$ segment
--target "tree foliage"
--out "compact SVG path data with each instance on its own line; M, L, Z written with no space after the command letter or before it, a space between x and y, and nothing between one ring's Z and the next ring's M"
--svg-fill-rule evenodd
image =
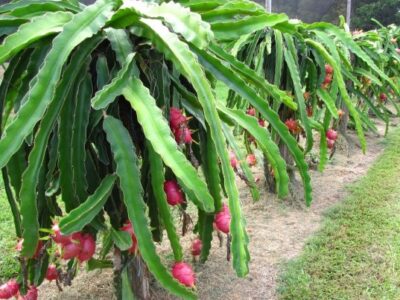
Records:
M305 22L325 21L338 24L340 15L346 15L346 10L347 0L329 0L325 1L313 0L273 0L273 11L287 13L290 17L300 19ZM376 28L376 24L371 20L372 18L376 19L384 25L396 24L400 24L400 0L380 0L376 1L368 0L354 0L352 3L352 28L368 30Z
M354 1L352 27L360 29L369 30L377 27L376 23L371 20L375 19L385 26L392 24L400 24L400 0L380 0L376 1L366 0L357 0L359 1Z

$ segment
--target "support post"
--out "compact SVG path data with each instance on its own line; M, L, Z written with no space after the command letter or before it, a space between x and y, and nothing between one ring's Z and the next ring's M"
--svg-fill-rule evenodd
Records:
M352 6L352 2L351 0L347 0L346 18L346 22L349 28L351 28L351 14Z
M265 0L265 6L266 10L270 13L272 12L272 0Z

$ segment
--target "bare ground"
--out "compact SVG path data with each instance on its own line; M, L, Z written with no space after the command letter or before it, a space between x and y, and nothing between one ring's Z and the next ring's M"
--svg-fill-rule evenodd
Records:
M381 134L379 138L373 133L367 133L367 154L363 155L357 146L346 148L338 149L323 174L316 171L311 171L313 190L313 202L310 208L277 199L274 195L265 192L258 203L253 204L247 189L240 183L241 199L243 199L243 210L246 217L248 232L250 239L250 250L251 258L249 275L243 279L238 279L233 270L230 263L226 261L226 247L219 248L218 238L214 239L209 261L204 265L195 264L195 269L198 279L197 287L200 299L277 299L276 283L280 268L280 264L297 256L301 251L309 236L315 233L318 229L325 210L341 200L346 196L346 186L363 176L373 162L383 150L382 137L384 126L378 122L378 129ZM55 284L45 283L40 289L40 299L61 299L65 300L80 299L113 299L112 292L112 273L109 269L104 271L81 272L74 281L72 287L66 287L63 293L58 293ZM161 288L154 286L153 299L176 299L166 294ZM168 257L170 252L168 243L164 242L159 248L161 256ZM193 235L188 234L182 242L188 249ZM255 176L262 176L262 169L254 169ZM351 139L357 140L354 135L350 134ZM187 261L191 260L188 254Z

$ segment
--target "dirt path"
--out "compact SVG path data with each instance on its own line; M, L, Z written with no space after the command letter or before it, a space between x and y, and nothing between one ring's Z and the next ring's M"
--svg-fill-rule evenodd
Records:
M226 260L226 247L219 248L217 238L214 242L209 261L204 265L195 266L198 277L198 290L200 299L276 299L276 282L279 272L279 267L282 262L292 259L299 254L307 239L311 235L318 229L325 210L345 197L346 193L346 185L358 179L365 174L372 163L383 150L382 138L370 133L367 137L368 151L366 155L362 154L359 148L349 149L350 157L347 156L347 151L338 151L323 174L316 171L311 171L314 199L310 208L289 205L270 194L265 193L257 204L252 204L247 189L241 188L241 199L245 199L243 204L250 241L250 252L251 256L250 273L245 279L238 279L231 266ZM76 278L72 288L68 288L61 294L57 293L54 285L44 284L40 291L41 299L112 299L111 271L95 271L87 274L83 273ZM155 292L154 299L173 299L160 289ZM161 246L162 252L169 253L168 244ZM182 242L188 247L193 236L187 238ZM379 123L379 131L383 134L384 127Z

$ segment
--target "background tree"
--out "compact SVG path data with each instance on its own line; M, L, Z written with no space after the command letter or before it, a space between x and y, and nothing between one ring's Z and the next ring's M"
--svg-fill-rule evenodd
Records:
M324 21L338 24L338 17L341 15L346 15L346 0L329 0L325 1L311 0L273 0L273 12L283 12L287 14L292 18L298 18L305 22L311 22ZM375 18L384 25L395 24L400 24L400 0L380 0L376 1L368 0L359 0L357 1L353 1L353 12L352 16L354 21L352 27L367 30L369 30L376 27L374 22L370 19Z
M376 24L370 19L374 18L384 25L395 24L400 24L400 0L381 0L377 1L365 0L359 0L354 2L353 15L353 28L358 28L368 30L375 28Z

